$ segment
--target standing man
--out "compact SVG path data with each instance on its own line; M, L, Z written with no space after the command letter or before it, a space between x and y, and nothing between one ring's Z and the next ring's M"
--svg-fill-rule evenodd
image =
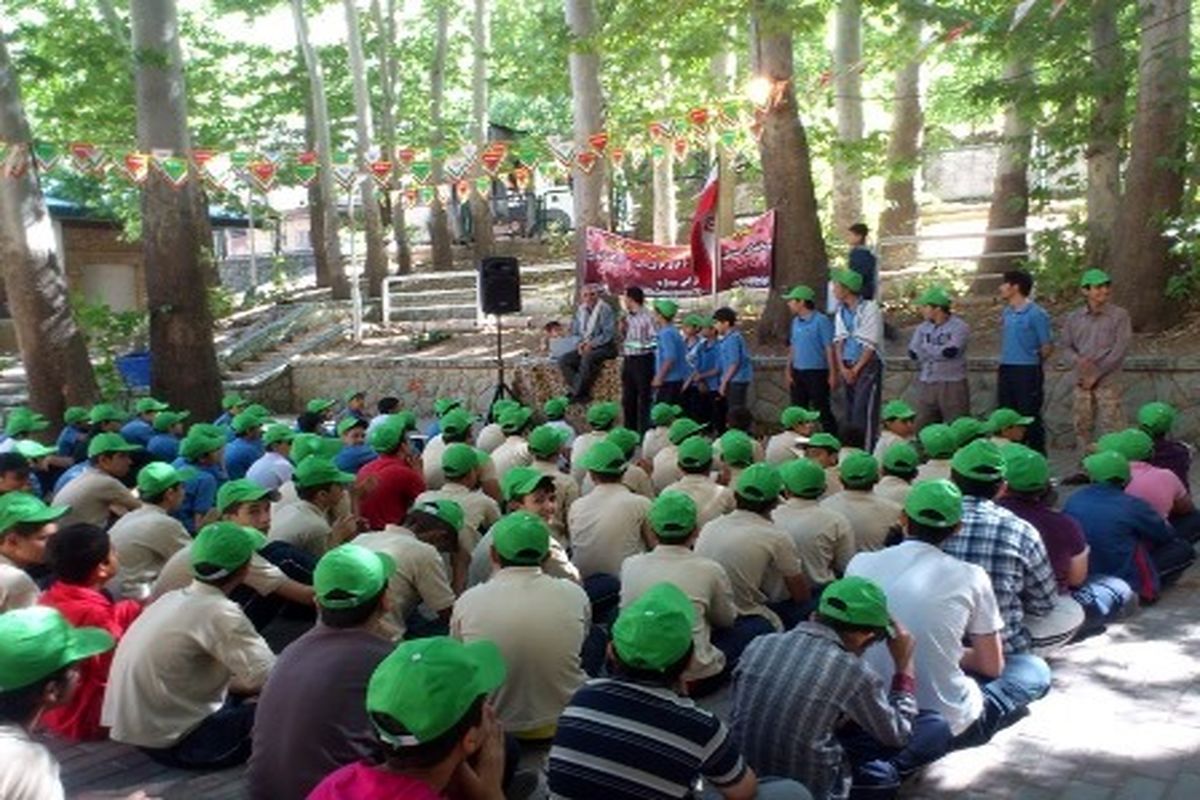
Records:
M1120 374L1132 336L1131 323L1126 310L1111 303L1111 277L1101 269L1088 269L1082 277L1080 283L1086 304L1071 312L1064 321L1062 335L1063 349L1073 362L1075 385L1073 397L1074 427L1078 452L1085 453L1092 438L1092 432L1098 416L1101 430L1096 433L1119 431L1124 427L1124 415L1120 395Z
M1002 315L1002 342L1000 362L997 379L997 406L1010 408L1035 419L1027 432L1026 445L1044 454L1046 450L1045 433L1042 417L1042 408L1044 401L1044 363L1053 351L1050 318L1046 311L1029 298L1033 287L1033 276L1022 269L1004 272L999 294L1007 304Z
M927 290L916 300L925 321L915 330L909 345L908 354L919 366L916 426L918 430L931 423L948 422L970 413L970 403L966 356L969 328L966 322L951 312L951 298L944 288L935 286Z
M575 349L562 355L558 360L571 400L583 403L589 402L591 387L605 360L615 358L617 354L615 340L615 313L612 306L600 299L600 286L595 284L585 285L581 293L580 304L573 317L569 333L579 341Z
M845 389L847 416L843 438L855 445L854 437L861 436L863 449L871 451L878 434L882 378L882 363L879 351L882 345L883 331L882 317L878 305L865 297L864 280L859 273L849 270L836 270L832 275L834 297L837 301L833 346L836 364Z
M653 384L656 403L677 403L681 397L683 383L690 374L686 359L687 348L679 328L674 325L674 319L678 312L678 306L672 299L655 300L652 305L658 327L656 342L655 374Z
M652 317L644 308L645 297L642 288L635 286L626 289L623 301L627 314L624 324L624 334L622 374L622 400L624 425L642 434L649 428L652 386L655 370L656 331Z
M805 409L819 411L823 430L836 435L837 430L830 403L831 390L836 386L837 372L833 349L833 323L827 316L815 310L815 294L809 286L797 285L784 296L793 315L789 341L789 365L787 381L792 405Z
M850 246L848 257L848 268L862 277L862 290L860 296L865 300L876 300L878 277L877 258L867 244L869 229L866 224L860 222L851 225L847 230L847 241Z

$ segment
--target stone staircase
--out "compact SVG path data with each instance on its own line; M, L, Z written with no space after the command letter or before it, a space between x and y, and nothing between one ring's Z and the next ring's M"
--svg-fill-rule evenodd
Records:
M442 272L430 272L390 278L387 285L387 301L384 306L384 325L394 327L429 327L433 325L450 330L475 328L477 320L477 302L476 273L473 269ZM556 314L568 303L574 288L574 265L571 261L553 264L521 267L522 313L506 317L506 324L523 325L533 318Z

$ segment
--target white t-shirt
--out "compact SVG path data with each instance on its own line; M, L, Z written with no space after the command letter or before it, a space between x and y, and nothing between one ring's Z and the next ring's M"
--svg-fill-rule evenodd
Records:
M265 453L252 464L246 474L246 478L271 491L278 491L283 484L291 481L294 469L292 462L287 458L276 452L270 451Z
M24 730L10 725L0 726L0 798L7 800L60 800L65 796L59 773L59 765L46 747L32 740Z
M852 558L845 575L864 577L875 581L887 595L889 611L916 639L914 662L916 673L918 706L942 713L955 735L962 733L983 711L983 695L976 681L965 674L959 665L964 651L963 637L1000 632L1003 623L988 575L982 568L958 559L925 542L907 540L897 546L873 553L861 553ZM890 681L895 667L885 646L868 648L864 658L886 681Z

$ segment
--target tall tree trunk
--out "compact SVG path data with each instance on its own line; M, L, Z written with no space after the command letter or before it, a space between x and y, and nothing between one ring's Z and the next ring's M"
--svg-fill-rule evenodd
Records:
M897 236L911 237L916 235L919 212L916 198L915 177L919 164L920 142L923 120L920 96L920 60L915 58L898 66L893 86L892 123L888 143L884 192L885 207L881 214L878 227L878 239ZM889 247L881 252L881 259L890 266L908 267L917 256L917 246L910 244ZM917 53L920 47L921 21L910 16L903 21L900 36L908 52Z
M69 300L66 276L54 248L54 232L29 152L16 155L27 160L28 169L0 179L0 267L3 271L3 284L25 370L30 406L54 420L59 420L68 404L92 404L99 394L83 336L75 322ZM31 139L18 84L4 41L0 36L0 141L25 144ZM5 165L0 160L0 173Z
M334 299L346 300L350 298L350 288L340 248L337 198L332 167L332 140L322 67L317 52L311 42L303 0L290 0L297 43L302 54L308 76L312 111L315 147L318 157L319 198L323 201L322 212L313 216L310 221L313 226L321 223L321 234L313 237L314 249L319 241L323 246L325 262L329 269L328 278Z
M380 120L382 144L387 156L393 163L392 177L393 191L389 196L390 219L398 275L410 274L412 270L412 254L407 231L401 165L397 157L396 121L398 70L395 54L396 15L395 0L387 0L386 10L382 9L380 0L371 0L371 12L377 32L377 55L379 66L382 101Z
M863 137L862 61L862 0L839 0L835 15L834 78L839 154L833 161L833 225L836 230L844 231L852 224L862 221L862 180L858 164L857 149Z
M1190 0L1139 0L1141 25L1137 105L1132 127L1130 157L1125 176L1125 193L1115 230L1113 267L1120 300L1130 313L1134 327L1139 330L1161 330L1178 320L1182 303L1164 302L1164 291L1177 263L1163 228L1180 215L1183 201L1190 63Z
M326 240L326 216L329 212L328 197L323 191L326 183L332 184L332 180L315 179L307 187L309 222L309 235L314 261L316 283L317 287L329 287L333 285L334 268L330 261L329 247ZM302 91L305 101L305 146L308 151L315 152L319 145L319 140L311 86L307 73L304 74ZM298 60L302 68L306 65L303 51L297 47Z
M716 152L719 165L720 183L718 189L718 201L716 217L716 225L717 235L721 237L729 236L733 232L735 225L735 207L737 178L731 153L718 141ZM716 97L728 97L734 93L737 79L737 58L732 48L732 41L737 31L732 27L729 32L730 41L713 58L710 66L713 79L714 92Z
M676 243L678 224L678 207L675 180L675 157L673 148L668 141L663 157L656 159L651 154L653 203L653 243L672 246ZM673 91L673 83L671 77L671 61L664 51L660 56L660 79L658 95L653 102L656 112L666 116L670 114Z
M442 185L445 180L445 133L443 125L443 109L445 82L445 71L448 46L449 12L448 0L434 0L436 7L435 47L431 73L431 108L430 112L431 176L436 189L434 199L431 205L429 222L431 239L433 268L439 270L450 270L453 265L452 246L446 207L442 200Z
M355 0L343 0L347 26L348 49L353 88L356 125L356 161L360 174L360 193L366 241L365 272L368 282L368 297L381 297L383 282L387 275L387 256L380 208L375 189L375 181L369 170L372 124L372 113L366 78L366 67L360 21ZM351 231L353 235L354 228L352 219Z
M588 137L604 129L604 103L599 76L600 57L597 40L600 30L595 0L565 0L565 16L570 35L569 67L572 87L574 133L576 148L588 147ZM576 254L576 289L584 284L586 268L586 227L604 225L604 213L602 204L605 173L605 161L599 160L590 174L586 174L576 166L572 171Z
M1004 112L1003 137L1000 145L988 218L988 230L1023 228L1027 222L1029 203L1028 167L1031 154L1033 127L1028 108L1029 100L1035 88L1030 59L1022 54L1009 57L1004 67L1003 78L1013 93ZM977 267L977 277L971 287L972 292L986 294L997 290L996 280L985 277L1019 267L1026 256L980 258ZM982 254L1017 253L1027 249L1026 234L987 235Z
M155 169L143 185L141 198L143 262L150 316L150 344L154 361L151 386L153 393L175 407L188 409L198 418L212 418L220 409L221 383L212 336L212 317L205 289L213 284L215 273L207 203L195 170L181 187L175 188ZM164 149L181 155L190 153L186 94L175 0L132 0L138 144L143 153Z
M488 144L489 124L488 91L488 61L491 55L489 0L474 0L474 11L472 19L473 49L472 100L472 137L481 155ZM491 255L495 248L490 185L488 191L482 194L473 186L470 195L470 204L473 226L474 249L475 257L480 260ZM476 176L486 176L480 159Z
M787 341L792 317L782 297L783 289L802 282L820 291L828 275L828 262L819 218L806 133L799 118L794 91L793 42L789 21L772 0L753 0L751 20L751 68L754 73L773 82L771 96L761 114L760 154L763 163L772 165L764 174L764 190L767 207L775 209L776 223L771 291L759 327L759 340L763 342Z
M1087 227L1086 256L1088 265L1107 270L1112 269L1112 236L1121 198L1120 172L1121 156L1120 138L1124 127L1124 110L1127 88L1117 15L1126 0L1094 0L1091 7L1090 28L1093 79L1095 90L1092 95L1094 105L1090 122L1090 136L1087 154Z

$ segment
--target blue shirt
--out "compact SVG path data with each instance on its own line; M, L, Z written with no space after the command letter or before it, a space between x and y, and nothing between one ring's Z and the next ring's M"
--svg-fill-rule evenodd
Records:
M190 533L195 534L195 516L202 516L215 506L217 492L221 478L220 466L212 465L199 465L180 457L171 464L177 469L191 468L196 470L196 475L184 482L185 494L182 504L172 515L181 522Z
M56 444L56 448L59 455L67 457L73 457L75 449L79 441L87 435L87 430L72 425L68 425L63 428L58 437Z
M655 366L657 372L667 360L671 361L671 366L663 379L667 382L681 382L687 378L688 374L686 359L687 352L685 343L679 329L673 325L667 324L659 329L656 336L657 344L655 352Z
M863 280L862 289L859 295L862 299L873 300L876 294L877 268L877 259L873 252L865 246L857 246L849 250L848 265L851 270L862 276Z
M1063 511L1079 522L1090 547L1089 575L1109 575L1124 579L1142 598L1151 599L1157 596L1160 585L1157 571L1147 549L1147 544L1156 545L1170 541L1174 535L1170 527L1147 502L1126 493L1112 484L1093 484L1079 490L1069 498Z
M52 490L52 495L56 495L64 486L84 471L88 465L87 460L78 462L63 472L56 481Z
M740 330L734 328L718 341L717 352L718 363L720 372L719 379L723 379L726 372L732 365L736 368L730 383L749 383L752 377L752 366L749 353L743 336Z
M129 442L144 447L149 443L150 439L154 436L155 432L153 427L150 423L139 417L131 420L124 425L120 431L121 436Z
M797 370L828 370L827 350L831 346L833 337L833 325L831 319L820 313L814 312L805 319L798 316L793 316L790 338L792 350L792 367Z
M178 456L180 439L172 434L160 433L151 438L146 448L153 461L173 462Z
M861 307L861 302L854 310L840 303L836 312L840 317L842 323L849 335L842 342L842 350L841 355L843 362L852 364L856 363L862 355L865 347L862 341L854 335L858 325L858 318L857 309Z
M1052 341L1050 317L1038 304L1031 301L1019 310L1009 305L1004 308L1002 315L1002 340L1000 364L1007 365L1037 366L1042 363L1040 348Z
M219 417L214 420L213 424L220 427L228 428L232 423L232 415L228 412L224 412Z
M356 445L343 448L334 458L334 462L338 469L356 474L366 464L376 459L378 455L375 450L366 445Z
M265 446L261 439L249 440L238 436L228 444L225 451L225 470L229 481L243 478L250 467L265 451Z
M701 374L711 372L719 369L718 344L716 340L705 339L701 340L697 353L696 366L696 371ZM719 371L704 378L707 388L712 391L716 391L719 387L721 375Z

